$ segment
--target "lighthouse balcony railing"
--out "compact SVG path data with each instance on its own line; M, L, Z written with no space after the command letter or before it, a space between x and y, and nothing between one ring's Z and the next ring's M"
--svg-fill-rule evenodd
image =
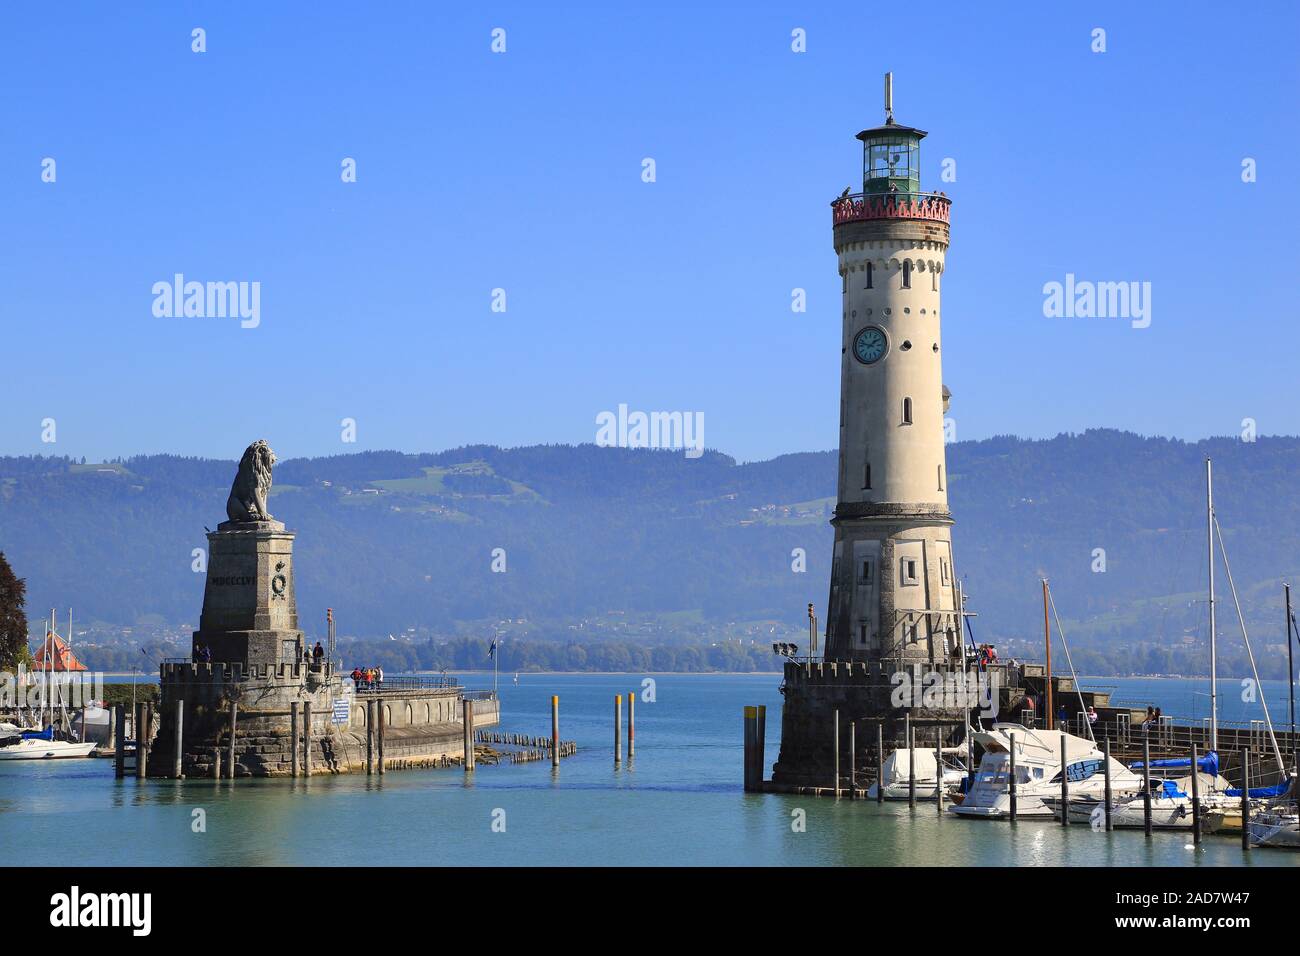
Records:
M951 199L941 193L919 192L896 192L892 193L861 193L842 196L831 203L834 224L881 219L916 219L950 223Z

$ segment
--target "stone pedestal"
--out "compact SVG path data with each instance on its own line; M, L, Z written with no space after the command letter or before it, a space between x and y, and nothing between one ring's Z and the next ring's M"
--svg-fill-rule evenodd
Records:
M199 630L194 633L191 662L166 661L160 671L164 719L155 746L176 753L176 701L183 701L181 761L185 776L209 776L216 751L230 752L230 702L237 702L233 770L234 776L272 776L290 773L295 743L291 722L292 704L311 705L312 766L328 770L337 768L336 730L332 722L333 703L342 685L328 660L314 665L297 617L292 550L294 535L279 521L225 522L209 535L209 562ZM167 775L171 765L151 767L155 775Z
M211 662L251 665L293 664L304 660L307 650L298 623L294 581L292 548L295 535L279 521L225 522L208 535L209 557L203 607L198 631L192 636L196 659L202 659L202 648L211 650Z

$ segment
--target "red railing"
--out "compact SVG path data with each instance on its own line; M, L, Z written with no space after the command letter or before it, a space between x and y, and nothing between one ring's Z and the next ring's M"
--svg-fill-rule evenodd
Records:
M857 221L880 219L919 219L950 223L951 198L935 193L898 193L864 194L860 193L846 196L832 202L833 224Z

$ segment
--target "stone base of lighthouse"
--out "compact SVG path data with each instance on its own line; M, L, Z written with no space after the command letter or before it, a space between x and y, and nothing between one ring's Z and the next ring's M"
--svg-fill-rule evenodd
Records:
M900 700L901 675L905 673L913 688L952 686L972 680L972 672L963 672L960 664L911 664L900 668L880 662L786 661L784 672L780 754L772 769L771 782L779 789L806 788L835 788L836 742L838 738L841 788L849 785L851 765L857 768L857 786L864 787L874 782L879 759L877 752L878 736L882 736L886 755L906 744L906 729L910 722L916 748L955 747L965 739L966 708L938 697L937 706L906 706L914 700ZM998 667L990 683L992 706L998 717L1012 715L1024 697L1018 669Z

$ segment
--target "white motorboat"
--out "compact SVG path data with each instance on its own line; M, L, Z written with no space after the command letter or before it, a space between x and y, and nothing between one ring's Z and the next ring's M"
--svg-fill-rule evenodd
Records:
M78 742L55 739L52 727L42 731L22 731L11 725L4 725L0 730L0 760L32 760L77 757L87 757L98 747L95 742Z
M1190 794L1190 777L1182 780L1152 780L1151 812L1153 829L1192 829L1193 809ZM1145 827L1145 806L1140 787L1136 792L1112 790L1111 809L1111 828L1132 828L1141 829ZM1070 793L1069 818L1072 823L1088 824L1100 830L1104 825L1104 793L1089 793L1076 796ZM1225 819L1225 808L1208 797L1201 801L1201 831L1207 833L1214 832L1221 828ZM1059 794L1042 798L1058 820L1060 812L1060 798ZM1201 773L1199 783L1208 790L1215 778Z
M1300 849L1300 816L1293 812L1277 810L1268 810L1252 816L1250 822L1250 841L1254 846L1279 848Z
M966 769L951 757L945 758L941 772L936 773L937 762L934 750L918 748L911 751L903 748L893 752L885 761L883 772L885 782L884 799L892 801L908 801L910 796L909 779L909 767L913 768L916 800L934 800L936 796L936 779L945 793L959 786L966 775ZM868 798L877 799L879 784L874 782L868 789ZM944 754L951 752L946 748Z
M1059 797L1063 771L1068 783L1071 798L1104 794L1106 757L1093 741L1057 731L1032 730L1015 723L998 723L990 730L975 732L974 738L984 752L971 788L959 805L950 808L950 812L965 817L993 819L1008 818L1010 813L1010 777L1011 751L1014 741L1018 817L1051 817L1056 814L1043 798ZM1111 793L1136 790L1142 786L1141 778L1115 759L1110 757ZM1065 760L1062 768L1061 737L1065 738Z

